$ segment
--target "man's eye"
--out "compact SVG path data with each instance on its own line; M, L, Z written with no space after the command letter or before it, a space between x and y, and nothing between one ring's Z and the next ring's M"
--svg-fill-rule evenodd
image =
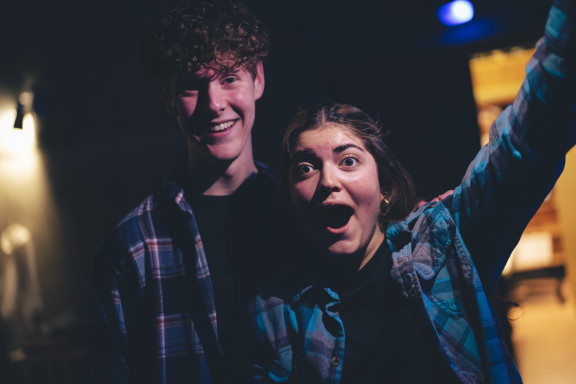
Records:
M343 166L348 167L353 167L357 165L358 163L358 159L354 157L346 157L341 162Z
M228 76L223 79L223 83L226 84L231 84L237 81L237 78L234 76Z

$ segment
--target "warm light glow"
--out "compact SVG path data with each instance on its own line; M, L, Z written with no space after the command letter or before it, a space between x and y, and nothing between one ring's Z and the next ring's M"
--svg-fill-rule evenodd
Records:
M30 113L26 113L24 116L22 129L15 129L13 126L17 111L13 110L0 112L0 154L8 153L11 154L24 154L29 153L35 149L36 145L36 130L35 117Z
M465 23L471 20L474 16L474 9L473 5L470 1L466 0L458 0L445 4L438 8L437 14L440 21L446 26L453 26Z
M520 47L513 47L505 50L494 50L487 52L481 52L472 57L469 63L470 72L475 100L478 105L490 104L491 105L507 105L511 103L519 90L525 75L525 68L527 63L534 52L533 48L528 49Z
M8 255L12 254L14 250L27 244L31 241L31 234L29 230L23 226L18 224L11 224L4 230L0 236L0 247L4 253Z
M34 97L32 93L30 92L22 92L19 97L19 101L22 105L29 106L32 104Z
M39 153L36 149L36 129L35 116L31 113L25 113L23 120L23 125L22 129L13 127L16 116L16 111L15 104L11 105L2 105L0 111L0 179L5 180L10 180L10 184L36 177L39 169Z
M534 232L524 233L508 261L503 273L504 275L520 271L531 270L548 267L553 265L553 259L554 255L553 248L553 238L551 232L541 231L532 231Z

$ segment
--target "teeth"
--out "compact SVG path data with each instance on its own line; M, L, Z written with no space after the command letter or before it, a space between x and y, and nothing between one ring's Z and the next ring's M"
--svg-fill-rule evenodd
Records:
M219 132L229 128L235 123L235 120L232 120L213 126L211 129L212 132Z

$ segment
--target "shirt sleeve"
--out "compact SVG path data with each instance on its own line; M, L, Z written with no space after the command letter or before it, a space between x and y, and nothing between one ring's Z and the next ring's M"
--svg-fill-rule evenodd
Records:
M90 371L90 383L128 383L130 378L128 359L129 351L128 334L127 329L137 292L128 288L132 285L129 276L135 275L129 271L133 268L129 262L128 251L123 249L114 238L109 238L96 256L96 260L91 282L89 332L89 345L88 352Z
M544 35L537 43L535 52L526 67L526 77L513 103L500 115L491 128L489 143L482 148L470 165L461 183L449 198L455 221L471 253L483 283L489 291L494 288L509 256L526 226L551 190L563 168L565 155L576 142L576 88L575 75L576 37L575 16L576 0L556 0L549 13Z
M287 281L278 275L273 278L282 283L276 284L264 285L260 292L250 304L247 311L246 332L246 349L247 356L245 360L246 374L249 383L298 382L293 376L293 353L292 336L299 333L295 324L296 320L287 300L291 295L286 294Z

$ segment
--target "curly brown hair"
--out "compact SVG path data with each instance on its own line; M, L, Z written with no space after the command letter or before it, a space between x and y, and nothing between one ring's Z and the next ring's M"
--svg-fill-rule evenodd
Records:
M246 68L255 77L257 65L268 54L269 32L261 21L241 2L234 0L184 0L180 6L161 15L145 27L139 48L140 60L145 72L153 79L161 84L166 82L175 76L197 71L209 64L222 71L226 71L242 67Z

